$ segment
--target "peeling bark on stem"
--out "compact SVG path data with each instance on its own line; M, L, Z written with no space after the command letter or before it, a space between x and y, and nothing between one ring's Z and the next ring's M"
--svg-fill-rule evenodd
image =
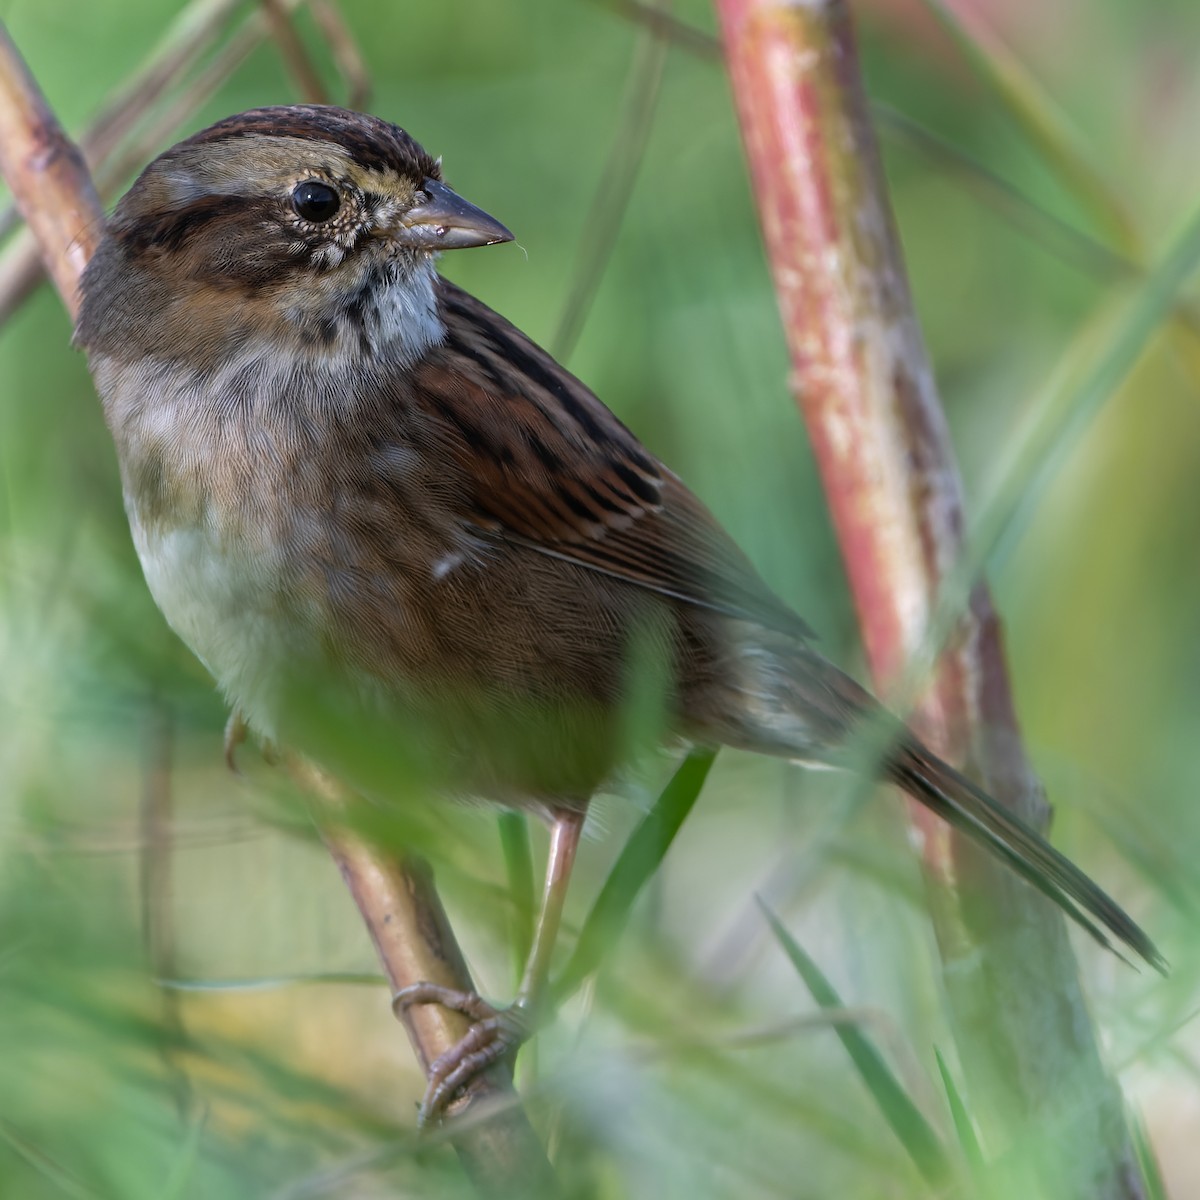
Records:
M920 645L940 586L960 554L964 526L961 482L912 304L861 80L846 0L717 0L728 66L793 367L792 384L809 430L853 593L872 676L885 696ZM1144 1194L1124 1123L1120 1094L1101 1066L1062 918L1049 904L915 805L910 818L919 829L948 991L974 1106L997 1153L1019 1144L1053 1194L1131 1200ZM1004 661L1000 626L985 585L979 585L913 719L937 751L975 774L995 797L1043 828L1049 811L1022 746Z

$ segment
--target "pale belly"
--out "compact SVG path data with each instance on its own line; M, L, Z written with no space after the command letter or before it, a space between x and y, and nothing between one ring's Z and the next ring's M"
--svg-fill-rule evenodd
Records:
M231 539L206 526L147 531L131 512L133 536L150 592L170 625L209 670L227 698L263 737L278 738L277 720L286 673L303 663L316 663L321 652L318 617L313 603L305 601L291 582L283 553Z
M621 722L587 696L563 700L513 688L506 703L499 697L487 651L490 635L483 621L476 622L478 675L472 680L461 671L452 683L410 676L403 663L387 658L388 639L357 628L376 651L371 662L349 652L349 614L302 584L295 558L204 527L149 530L131 514L131 526L149 589L168 622L213 675L227 699L260 738L303 751L359 790L372 795L409 794L415 786L460 796L483 795L518 806L556 798L588 796L611 774Z

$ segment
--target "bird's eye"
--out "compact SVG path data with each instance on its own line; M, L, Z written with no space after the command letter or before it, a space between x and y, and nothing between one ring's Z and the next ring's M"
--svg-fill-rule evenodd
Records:
M292 192L292 203L296 212L302 219L312 222L323 222L332 218L337 212L340 206L340 198L338 192L332 187L322 182L310 180L299 183Z

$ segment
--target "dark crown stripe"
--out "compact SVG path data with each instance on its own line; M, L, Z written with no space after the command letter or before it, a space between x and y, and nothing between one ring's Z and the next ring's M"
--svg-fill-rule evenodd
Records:
M187 146L249 136L278 136L330 142L342 146L356 163L368 169L403 172L441 179L439 164L404 130L378 118L330 106L296 105L259 108L225 119L197 133L180 145Z

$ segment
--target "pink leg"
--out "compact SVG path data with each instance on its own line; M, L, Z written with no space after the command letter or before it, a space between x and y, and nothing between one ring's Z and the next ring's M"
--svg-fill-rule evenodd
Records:
M459 1092L480 1073L499 1060L514 1053L535 1031L546 989L555 942L560 927L564 903L584 821L583 810L555 810L543 898L528 959L514 1004L498 1011L474 993L467 993L427 983L416 983L397 992L392 1005L398 1013L416 1004L437 1003L467 1016L474 1022L466 1035L430 1065L428 1084L418 1121L421 1125L440 1118Z

